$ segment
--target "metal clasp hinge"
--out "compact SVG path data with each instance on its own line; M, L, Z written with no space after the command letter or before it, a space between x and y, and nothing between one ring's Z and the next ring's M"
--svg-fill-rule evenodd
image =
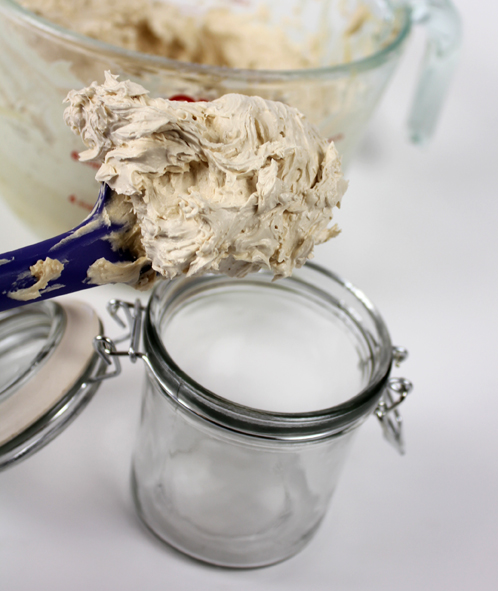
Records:
M405 453L402 418L397 407L401 404L412 390L413 386L411 382L404 378L390 378L386 388L380 399L378 404L374 412L381 424L385 437L401 455ZM393 354L394 361L397 366L407 358L408 352L401 347L393 347Z
M113 340L108 337L101 335L94 338L93 345L95 350L100 357L109 367L114 366L113 370L107 371L101 375L92 378L92 382L101 381L110 378L115 377L121 373L121 365L119 357L126 356L130 358L133 363L139 358L143 358L144 354L139 351L142 328L142 317L144 309L138 298L133 304L120 300L110 300L107 306L108 312L118 325L128 329L126 333L120 337ZM127 351L118 351L115 344L126 341L128 339L130 344Z

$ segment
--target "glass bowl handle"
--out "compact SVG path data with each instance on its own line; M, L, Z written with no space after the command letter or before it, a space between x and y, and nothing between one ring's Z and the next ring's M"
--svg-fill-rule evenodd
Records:
M426 28L427 41L420 75L408 121L408 127L411 141L416 144L424 145L433 135L440 112L445 99L458 58L461 41L461 25L459 15L451 0L410 0L412 7L412 22L416 25L422 25Z

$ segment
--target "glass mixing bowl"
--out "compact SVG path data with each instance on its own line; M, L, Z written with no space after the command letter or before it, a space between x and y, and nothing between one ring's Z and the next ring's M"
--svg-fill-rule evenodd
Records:
M272 25L284 28L290 39L298 44L313 37L319 45L321 58L315 67L295 70L248 70L188 63L120 48L67 30L29 12L12 0L0 0L0 190L0 194L19 215L42 237L58 234L77 225L92 208L98 193L94 167L78 162L78 153L83 147L80 139L74 136L63 122L64 99L70 89L87 86L93 81L103 82L105 70L140 83L150 90L152 96L187 95L195 99L213 99L229 92L257 95L290 104L300 109L325 137L333 139L347 164L366 124L397 64L414 22L424 24L427 31L427 50L410 120L412 140L423 143L431 135L453 66L459 43L459 20L450 0L313 0L229 1L221 2L231 10L251 14L264 5ZM212 2L181 1L181 9L205 10Z

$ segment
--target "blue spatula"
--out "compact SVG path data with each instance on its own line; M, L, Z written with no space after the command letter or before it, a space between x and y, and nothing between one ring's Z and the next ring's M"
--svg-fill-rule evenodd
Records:
M92 212L80 225L66 233L32 245L0 255L0 311L6 310L30 303L96 286L87 279L87 270L97 259L104 258L112 263L133 261L133 257L129 252L116 249L109 238L115 232L126 231L129 227L110 222L104 211L111 198L112 191L107 185L102 184L96 204ZM64 265L60 276L49 282L45 288L41 290L38 298L26 300L18 299L22 291L36 284L38 280L30 271L30 267L38 262L48 258L59 261Z

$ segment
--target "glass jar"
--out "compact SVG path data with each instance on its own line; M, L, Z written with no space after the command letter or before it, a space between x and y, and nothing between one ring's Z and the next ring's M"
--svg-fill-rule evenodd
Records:
M137 511L146 525L159 537L188 555L213 564L232 567L257 567L274 563L294 555L310 540L323 519L356 430L374 410L392 442L402 451L400 420L394 408L412 388L406 380L389 377L393 360L401 361L407 353L399 348L393 349L386 326L368 299L349 283L315 265L308 264L289 278L273 283L271 275L263 272L236 280L219 275L160 283L155 289L145 312L143 354L131 346L132 358L142 357L147 367L139 433L133 458L132 485ZM114 301L111 306L114 315L124 308L131 322L136 345L141 307ZM115 348L104 340L100 351L115 354Z
M249 18L263 5L270 22L286 31L289 37L299 44L311 38L322 44L322 60L317 67L292 70L252 70L188 63L120 48L67 30L29 12L12 0L0 1L0 194L14 211L43 237L56 235L76 226L92 208L99 190L93 165L77 161L84 144L66 126L63 120L64 100L69 90L81 88L95 81L102 83L106 69L137 82L150 90L151 96L187 95L196 99L213 99L232 91L284 102L300 109L324 137L334 140L345 164L349 161L371 115L400 59L413 25L422 24L427 32L427 49L410 121L410 135L415 142L425 142L432 134L456 59L460 38L459 18L450 0L267 0L223 0L221 4ZM197 13L221 1L181 0L181 9Z
M261 272L242 279L214 276L158 282L146 308L137 302L110 301L109 313L130 332L114 341L102 334L102 324L88 305L74 302L42 302L0 313L0 470L11 466L49 442L84 408L103 379L119 375L121 356L144 361L146 371L140 425L132 461L132 490L138 514L154 534L185 553L208 563L231 567L257 567L274 563L294 555L311 539L323 519L357 428L373 413L379 418L386 437L401 453L404 447L398 406L412 389L407 379L390 377L392 366L406 358L406 350L391 345L389 333L379 314L361 291L327 270L309 263L289 278L273 282L270 274ZM116 344L128 340L129 346L119 351Z

